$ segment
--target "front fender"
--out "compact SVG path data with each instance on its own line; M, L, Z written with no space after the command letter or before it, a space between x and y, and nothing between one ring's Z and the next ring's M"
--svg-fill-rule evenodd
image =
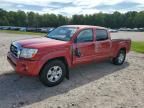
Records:
M66 61L69 67L71 67L71 57L69 52L65 50L64 51L60 50L55 52L50 52L50 53L43 56L40 61L41 61L42 65L42 66L46 63L48 62L46 61L57 58L64 57L64 58Z

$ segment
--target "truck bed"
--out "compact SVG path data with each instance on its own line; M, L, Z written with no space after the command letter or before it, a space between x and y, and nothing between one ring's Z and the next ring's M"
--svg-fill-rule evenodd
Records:
M124 48L126 49L126 53L128 53L130 51L131 41L130 39L114 39L110 40L112 41L112 56L116 56L118 54L116 52L120 51L119 50L119 49Z

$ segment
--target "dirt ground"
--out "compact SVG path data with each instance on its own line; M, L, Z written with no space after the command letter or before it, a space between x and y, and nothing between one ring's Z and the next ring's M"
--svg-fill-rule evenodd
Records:
M60 85L51 88L43 86L40 82L38 78L28 77L24 76L20 76L16 74L9 64L6 59L6 55L9 49L9 46L12 40L18 40L16 39L36 37L38 36L34 36L22 35L14 34L0 33L0 108L17 108L21 107L26 108L80 108L144 108L144 54L134 53L136 52L131 52L127 55L126 62L120 66L116 66L112 64L108 61L96 64L96 63L80 66L70 71L70 80L65 79ZM117 36L121 34L112 34ZM144 37L138 40L144 40ZM136 39L134 37L133 35L132 40ZM123 36L126 34L123 32Z

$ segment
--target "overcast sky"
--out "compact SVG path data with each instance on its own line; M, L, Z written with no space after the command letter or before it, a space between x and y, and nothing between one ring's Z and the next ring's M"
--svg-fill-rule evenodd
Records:
M28 11L32 11L37 12L41 14L46 13L50 13L61 14L66 16L70 16L74 14L89 14L101 12L111 13L115 11L125 12L130 11L140 11L144 10L144 0L0 0L0 8L2 8L9 11L10 10L16 11L17 10L22 10L26 12Z

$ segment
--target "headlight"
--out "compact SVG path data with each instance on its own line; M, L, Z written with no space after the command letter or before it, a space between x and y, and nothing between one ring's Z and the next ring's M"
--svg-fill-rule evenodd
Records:
M26 48L22 48L20 55L20 57L26 58L30 58L34 57L38 50L39 49L34 49Z

